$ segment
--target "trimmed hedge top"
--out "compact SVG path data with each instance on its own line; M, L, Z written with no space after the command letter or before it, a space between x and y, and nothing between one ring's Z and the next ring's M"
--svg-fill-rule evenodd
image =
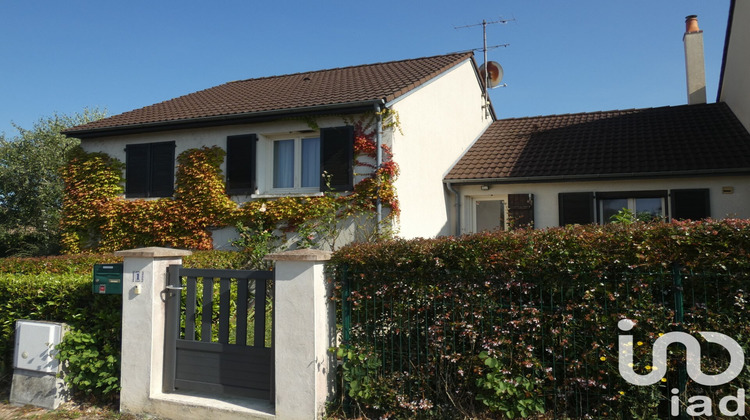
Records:
M581 273L628 270L637 268L659 270L674 262L694 270L717 270L733 272L750 269L750 220L727 219L719 221L693 221L666 223L644 223L572 226L539 230L522 229L508 232L481 233L459 237L445 237L433 239L399 240L349 245L334 254L331 266L347 265L356 272L399 269L391 278L398 280L409 278L451 274L470 275L484 275L494 273L534 272L541 276L567 273L574 277Z
M122 262L122 257L114 257L114 254L84 254L38 257L13 257L0 259L0 274L91 274L94 264L105 263L115 263ZM247 257L240 252L232 251L198 251L189 256L183 258L184 267L205 268L243 269L247 261Z

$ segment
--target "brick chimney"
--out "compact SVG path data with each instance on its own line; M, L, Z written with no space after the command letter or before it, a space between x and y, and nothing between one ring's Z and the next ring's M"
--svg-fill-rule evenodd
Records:
M697 104L706 103L706 89L703 40L703 31L699 29L696 15L691 15L686 17L686 31L683 38L685 54L688 104Z

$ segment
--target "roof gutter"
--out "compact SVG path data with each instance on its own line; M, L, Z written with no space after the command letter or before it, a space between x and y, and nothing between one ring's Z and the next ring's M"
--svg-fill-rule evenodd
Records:
M381 100L374 104L374 110L376 114L376 170L380 169L383 163L382 148L383 123L382 112L382 108L384 104L384 100ZM376 202L376 214L377 222L376 229L380 234L383 217L382 212L382 201L379 193Z
M99 137L104 137L151 132L230 125L264 122L286 118L300 117L325 113L347 113L347 114L371 111L374 105L381 104L383 99L376 99L342 104L332 104L288 109L274 110L227 115L204 117L170 121L163 121L148 123L76 130L63 130L64 135L81 139Z
M750 174L750 168L732 168L728 169L697 170L679 171L628 173L600 174L547 176L537 177L516 177L494 178L452 179L444 179L444 183L447 185L462 184L460 185L499 184L554 182L577 181L590 181L641 178L680 177L699 175L713 175L717 176L726 175L745 175Z

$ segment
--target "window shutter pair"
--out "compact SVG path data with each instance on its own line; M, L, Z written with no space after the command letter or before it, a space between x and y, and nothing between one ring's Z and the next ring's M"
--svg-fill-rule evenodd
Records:
M126 197L170 197L174 194L175 148L175 142L154 143L126 145Z
M534 205L533 194L508 194L508 214L509 218L508 222L510 227L513 228L533 227L534 219Z
M354 129L350 126L327 128L322 129L320 134L321 142L320 164L321 176L324 171L330 178L330 191L349 191L353 189L353 157ZM257 145L258 137L255 133L245 135L231 136L227 138L227 193L232 194L253 194L258 187L256 171L257 161ZM328 187L326 178L322 176L320 191L326 191Z
M710 217L709 189L678 189L670 191L671 199L670 204L672 220L682 220L687 219L698 220ZM559 212L559 222L560 226L571 224L582 224L595 223L595 197L593 192L582 192L580 193L562 193L558 194Z

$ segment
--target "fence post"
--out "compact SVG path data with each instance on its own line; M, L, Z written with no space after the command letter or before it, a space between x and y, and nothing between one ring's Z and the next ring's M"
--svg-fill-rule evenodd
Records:
M121 412L140 413L150 405L149 399L162 391L162 382L165 326L165 304L162 298L167 284L167 267L172 264L181 264L183 256L191 255L190 251L166 248L151 247L119 251L114 255L124 257L123 278L121 377L120 408Z
M684 313L683 290L684 290L682 278L682 267L678 264L674 264L672 270L674 296L675 314L674 320L679 331L683 331ZM687 375L686 367L684 363L680 363L678 370L678 387L680 398L683 402L680 406L680 420L687 420L687 415L684 409L685 404Z
M342 287L342 345L348 345L350 340L351 327L352 307L350 299L352 286L348 274L348 266L345 265L342 269L341 275Z
M298 419L305 420L322 418L325 411L325 404L331 394L335 377L335 359L328 350L335 345L335 316L331 299L332 287L326 281L324 269L325 262L329 260L331 253L326 251L303 249L267 255L266 260L275 261L274 336L273 342L275 362L275 403L276 417L282 419Z

